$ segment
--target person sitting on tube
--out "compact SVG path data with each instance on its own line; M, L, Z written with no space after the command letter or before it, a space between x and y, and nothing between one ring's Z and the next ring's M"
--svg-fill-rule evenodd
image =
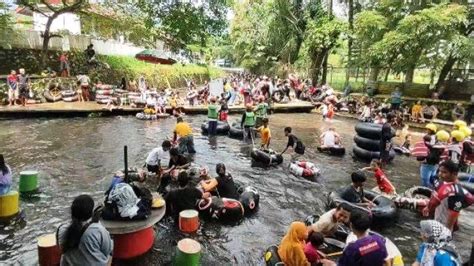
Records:
M237 187L231 174L226 172L226 166L222 163L218 163L216 166L216 172L218 175L217 177L209 180L204 180L200 182L200 184L204 191L209 192L215 190L219 197L229 198L239 200L239 195Z
M345 189L341 194L341 198L346 201L363 207L371 208L375 206L374 203L369 200L365 197L364 192L363 186L367 179L365 174L361 171L355 171L351 175L352 184Z

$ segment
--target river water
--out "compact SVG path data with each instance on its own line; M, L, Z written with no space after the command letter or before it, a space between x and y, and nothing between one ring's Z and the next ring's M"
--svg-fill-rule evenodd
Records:
M155 121L141 121L131 117L112 117L108 118L44 119L0 121L0 153L4 154L8 164L14 169L16 182L20 171L32 169L39 171L41 191L38 199L21 201L21 207L24 211L26 222L0 229L0 264L32 265L37 263L36 238L45 233L54 232L58 225L68 221L70 204L75 196L87 192L99 201L110 181L112 174L123 167L123 145L128 145L130 166L142 166L149 150L160 145L163 139L170 136L175 123L174 119ZM287 169L289 155L285 155L285 162L280 166L267 169L250 167L249 146L224 136L211 139L201 135L199 127L205 116L189 116L184 118L193 124L195 135L195 144L198 152L195 158L196 163L208 166L213 174L217 162L224 162L239 183L256 187L261 195L259 212L235 226L224 226L214 222L205 222L194 238L203 245L203 265L261 265L265 247L279 242L292 221L301 220L311 214L319 214L324 210L327 193L350 183L350 173L367 165L352 159L351 151L355 120L337 118L332 124L340 132L348 152L344 158L332 157L315 152L317 136L330 125L315 114L277 114L270 117L270 127L272 131L272 149L282 150L287 142L282 132L285 126L292 126L296 135L302 139L308 149L305 158L316 163L323 173L316 183L292 176ZM401 209L398 223L380 232L394 241L400 249L407 264L413 262L420 240L417 228L419 219L415 213ZM165 265L170 263L177 241L184 237L169 219L164 219L156 227L157 235L153 250L127 265ZM402 192L413 185L418 184L418 166L415 160L407 157L397 157L386 171L398 191ZM474 215L471 208L461 215L461 230L456 235L458 249L466 260L470 251L470 239L474 234ZM376 186L370 177L368 187Z

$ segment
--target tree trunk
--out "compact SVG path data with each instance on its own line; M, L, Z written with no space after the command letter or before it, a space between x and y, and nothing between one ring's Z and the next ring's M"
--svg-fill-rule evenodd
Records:
M325 53L316 53L318 54L313 54L313 56L311 58L311 74L312 82L313 86L318 86L319 76L319 75L321 71L321 65L323 60L324 54Z
M439 94L442 94L443 84L444 83L446 78L451 70L458 59L459 58L454 57L451 55L450 55L445 63L442 68L439 75L438 80L435 86L436 92L437 90Z
M414 74L415 70L415 67L413 66L409 66L407 69L405 77L405 82L406 84L410 84L413 83Z
M388 77L390 73L390 70L392 69L388 68L385 75L384 80L386 83L388 81Z
M321 84L326 84L327 82L327 73L328 61L329 51L327 51L324 56L324 58L322 64L322 69Z
M374 67L370 69L370 72L369 81L375 82L379 79L378 78L380 72L380 68L378 67Z
M331 17L333 14L333 0L328 0L328 13Z
M349 26L348 45L348 59L346 69L345 86L347 86L349 82L350 76L350 69L352 65L352 50L353 40L351 36L351 35L353 31L353 19L354 11L353 0L348 0L348 20Z
M43 34L42 54L42 59L41 64L43 69L46 68L46 64L48 53L48 48L51 37L50 29L52 24L54 20L57 16L58 15L54 14L53 15L49 17L45 26L45 30Z

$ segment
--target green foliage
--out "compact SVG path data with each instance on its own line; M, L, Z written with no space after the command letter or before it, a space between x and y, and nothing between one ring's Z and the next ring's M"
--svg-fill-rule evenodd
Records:
M183 49L190 44L198 44L205 46L207 39L211 36L221 35L226 29L227 25L226 17L228 9L231 4L229 0L222 0L202 1L200 5L196 5L190 1L159 1L139 0L137 6L145 15L145 25L149 28L157 27L169 46L175 50Z
M374 44L372 54L378 59L380 63L386 62L391 63L393 60L393 68L397 71L405 71L407 66L416 67L422 55L436 48L440 41L450 41L456 32L459 25L466 22L467 11L464 6L453 4L447 5L443 4L428 8L407 16L400 21L396 29L385 34L382 40Z
M12 17L9 10L8 11L8 7L5 2L0 2L0 47L9 43L6 42L9 40L9 35L10 35L14 32L13 27Z
M110 69L102 69L94 73L93 78L101 80L105 82L114 84L119 82L122 77L126 77L128 79L138 79L142 74L153 86L160 87L180 87L185 85L186 79L194 79L200 83L210 79L218 77L223 75L223 72L215 68L205 66L191 65L183 65L179 64L171 65L161 65L153 64L137 60L135 58L122 56L101 56L100 60L106 63L110 66Z
M86 12L80 13L83 33L88 34L107 39L114 39L121 35L125 36L125 39L139 46L152 47L155 43L158 33L157 28L148 28L143 24L142 13L133 12L125 13L126 11L119 7L97 5Z
M308 22L306 33L306 37L304 41L304 45L310 55L318 54L332 48L336 44L339 39L340 35L347 30L346 25L342 22L336 19L332 19L326 16L314 21L312 20Z
M267 37L269 33L269 25L274 15L271 11L271 2L245 2L245 1L236 5L234 9L235 16L231 24L231 32L230 39L233 44L234 58L237 64L254 72L258 72L271 67L272 63L276 58L276 54L270 49L272 48L268 43Z

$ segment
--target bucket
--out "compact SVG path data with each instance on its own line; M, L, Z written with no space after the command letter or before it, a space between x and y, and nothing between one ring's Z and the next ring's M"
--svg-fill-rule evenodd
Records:
M61 251L59 247L56 242L56 236L53 232L52 234L48 234L38 237L37 242L38 250L39 266L55 266L60 265Z
M196 266L200 265L201 251L201 245L196 241L192 239L186 238L179 241L177 247L176 252L175 261L174 265L179 266Z
M8 193L0 196L0 218L7 218L16 215L19 211L19 193L16 191L11 191Z
M38 172L36 171L22 171L24 172L20 172L20 176L19 189L20 193L27 192L33 192L37 190L38 188Z
M196 210L184 210L179 213L179 230L185 233L193 233L197 231L198 230L200 225L198 213Z

